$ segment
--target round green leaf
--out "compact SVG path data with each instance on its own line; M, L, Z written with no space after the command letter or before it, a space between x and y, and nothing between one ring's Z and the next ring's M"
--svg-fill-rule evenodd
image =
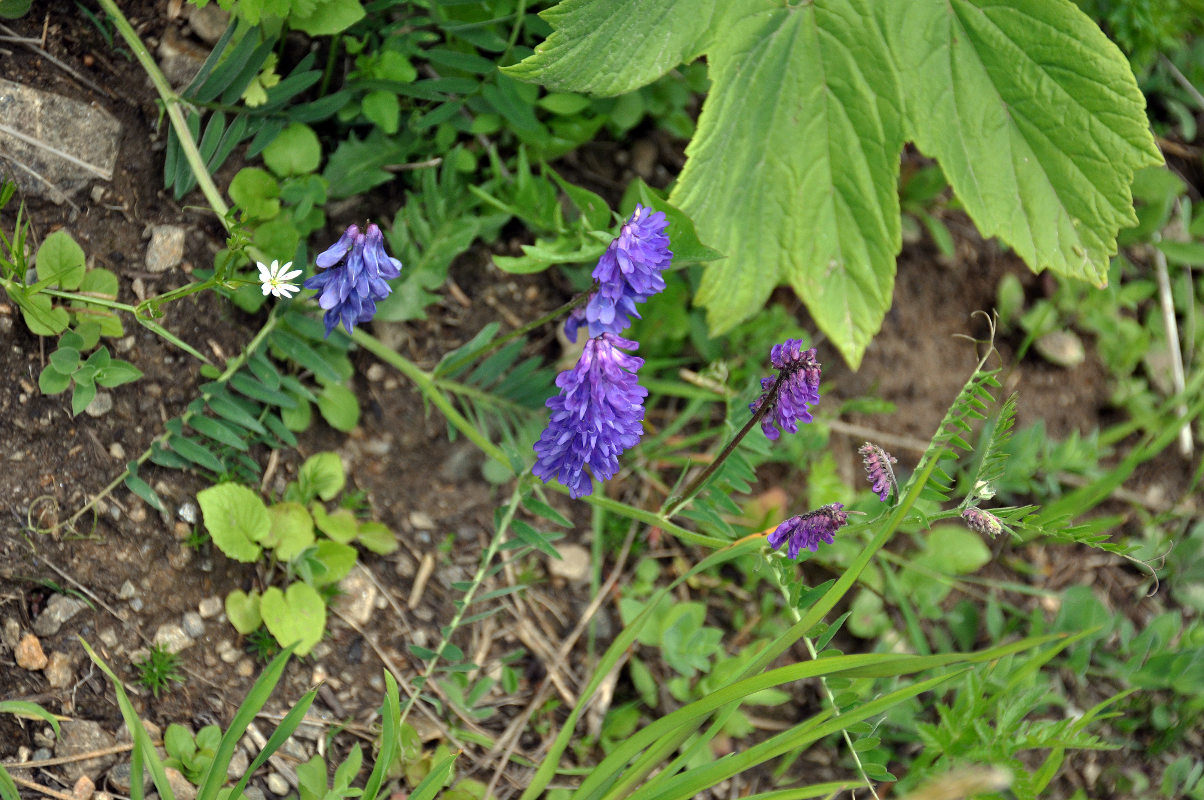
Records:
M299 481L302 486L325 501L331 501L345 486L345 475L341 460L337 454L332 452L322 452L309 457L301 467Z
M277 175L283 177L313 172L318 168L321 158L321 147L314 131L307 125L300 123L293 123L281 132L263 151L263 158L268 167Z
M950 575L968 574L976 571L991 559L990 551L979 535L967 529L952 525L941 525L932 529L927 539L925 556L923 560L940 571Z
M279 194L279 185L275 178L265 170L253 167L247 167L239 171L231 182L229 192L231 199L253 219L265 220L275 218L280 211Z
M262 623L260 608L261 599L258 592L252 591L249 595L238 589L228 594L225 603L225 608L227 616L233 627L242 635L248 635L258 628Z
M233 483L224 483L201 491L197 496L205 524L213 541L228 557L241 562L252 562L259 558L261 551L258 542L269 534L271 526L271 518L265 505L259 495L250 489Z
M60 372L54 368L53 364L48 364L42 371L39 376L39 387L44 395L51 395L58 394L66 390L70 384L70 375Z
M268 537L263 540L264 546L274 547L277 558L283 561L290 561L315 542L313 521L308 511L301 504L293 502L282 502L271 506L268 510L271 517L271 527Z
M355 538L358 532L358 524L353 514L348 509L338 509L332 514L327 514L324 508L319 504L315 503L311 508L316 527L334 541L342 543L349 543Z
M399 545L393 532L382 523L372 521L359 524L357 539L366 549L378 554L387 554L396 551Z
M379 90L368 93L362 100L362 112L365 116L385 133L391 135L397 132L399 125L400 108L398 99L395 93L383 90Z
M320 639L325 628L326 614L325 606L318 592L306 583L293 583L284 593L278 587L269 587L264 593L260 603L260 610L265 625L283 648L296 643L295 655L305 656Z
M320 586L325 585L339 581L348 574L356 562L357 552L353 546L330 540L321 540L316 546L315 559L325 567L326 571L320 575L315 575L314 582Z
M86 258L83 250L65 230L58 230L45 238L37 253L37 268L39 281L48 280L52 285L57 284L63 289L74 290L80 287L86 271Z

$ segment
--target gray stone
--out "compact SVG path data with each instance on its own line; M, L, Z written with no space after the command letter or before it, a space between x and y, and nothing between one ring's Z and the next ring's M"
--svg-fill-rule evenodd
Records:
M228 779L235 782L241 779L246 772L249 766L249 755L241 748L237 748L230 760L227 767L227 775Z
M157 52L159 65L167 80L176 88L181 88L191 82L198 73L208 54L201 48L183 38L173 26L168 26L161 41Z
M70 685L74 676L74 668L71 657L66 652L54 652L49 655L48 663L44 670L46 679L51 688L65 688Z
M115 649L118 645L118 638L115 630L110 627L106 627L99 630L97 635L100 640L108 649Z
M201 7L189 5L188 17L189 23L195 34L209 45L214 45L221 37L230 21L230 14L214 3Z
M360 570L352 570L339 584L340 594L335 601L335 608L357 624L363 626L369 622L373 614L378 591L372 580Z
M419 530L425 530L429 531L435 529L436 525L432 517L425 512L416 510L410 513L409 520L412 526Z
M221 597L216 595L202 599L198 605L198 610L199 614L202 619L209 619L217 616L223 611L223 601Z
M184 614L182 621L182 626L185 634L193 639L199 639L204 633L205 629L205 625L199 613L195 612L188 612Z
M274 794L282 797L288 794L289 786L286 780L276 772L273 772L268 775L266 783L269 790Z
M445 482L459 484L469 481L473 477L477 468L483 461L483 457L478 449L470 443L465 442L454 450L443 462L438 471L438 477Z
M64 624L80 612L89 607L85 602L77 598L63 594L54 594L49 599L45 608L33 623L33 629L39 636L46 637L56 635Z
M180 625L172 623L165 623L158 628L153 638L154 643L162 645L165 649L172 653L178 653L192 645L193 641L184 631Z
M1077 366L1085 360L1085 349L1081 340L1074 332L1067 330L1054 330L1038 338L1034 343L1034 348L1046 361L1065 368L1072 368Z
M0 631L0 639L8 649L15 649L20 639L20 624L16 618L11 616L4 618Z
M4 153L14 180L24 193L46 198L60 204L78 193L96 179L111 181L117 161L121 130L120 123L101 108L70 98L0 79L0 120L7 130L0 131L0 153Z
M94 418L98 418L103 416L112 410L114 403L113 398L111 393L106 391L97 391L95 396L85 409L85 413Z
M549 571L553 576L561 578L571 583L581 582L587 580L589 576L591 559L590 552L584 547L574 544L566 544L557 548L561 556L561 559L549 559L548 564Z
M124 461L125 457L125 452L123 446L117 442L112 442L109 447L109 453L115 460Z
M108 771L108 777L109 787L114 790L119 794L128 795L130 791L132 783L131 779L132 769L130 762L121 762ZM152 786L144 770L143 777L143 786L144 792Z
M33 751L31 758L31 761L40 761L49 760L53 755L51 750L45 747L41 747Z
M144 605L143 601L140 597L135 597L130 600L130 604L131 610L136 613L141 611Z
M248 785L244 790L244 797L248 800L266 800L264 793L258 786Z
M157 225L152 228L151 235L151 240L146 253L146 268L152 272L162 272L177 266L183 259L185 240L185 230L182 226L170 225Z
M130 580L125 580L119 589L118 594L118 598L122 600L128 600L134 598L137 594L137 589Z
M178 507L177 514L178 518L190 525L194 525L199 521L198 508L196 504L190 501L186 501Z
M103 729L98 723L88 720L69 720L61 723L61 736L54 755L63 758L112 747L117 743L115 737ZM106 755L79 761L71 761L60 766L70 783L78 780L80 776L86 775L95 782L103 772L116 762L116 755Z

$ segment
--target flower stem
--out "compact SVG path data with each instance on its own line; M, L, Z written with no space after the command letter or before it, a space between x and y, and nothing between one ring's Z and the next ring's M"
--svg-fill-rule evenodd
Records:
M668 499L663 508L663 517L672 518L698 493L753 427L757 423L774 407L782 384L782 376L779 374L758 409L746 423L735 435L724 448L686 488L681 494Z

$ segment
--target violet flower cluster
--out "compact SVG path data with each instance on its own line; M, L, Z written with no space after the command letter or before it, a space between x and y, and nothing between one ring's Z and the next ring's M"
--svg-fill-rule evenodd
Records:
M1003 530L1002 522L995 515L976 507L965 508L961 513L961 517L968 527L979 533L988 535L993 538L999 535Z
M873 491L878 494L879 499L884 502L888 499L892 488L896 488L896 481L891 464L897 463L897 459L876 445L866 442L859 448L858 452L862 457L865 470Z
M834 536L837 530L847 524L848 513L844 511L842 503L833 503L801 515L794 516L779 524L775 530L768 535L768 543L772 549L779 549L783 544L787 544L787 556L791 559L797 559L803 549L816 553L820 543L830 544L834 542Z
M791 339L770 349L770 364L780 372L777 378L767 377L761 380L762 395L748 407L755 415L767 402L773 404L761 419L762 430L768 439L775 442L783 430L790 433L798 432L797 423L810 423L813 419L809 407L819 402L819 385L821 377L821 366L816 357L816 348L802 349L803 340ZM775 383L779 384L776 396L773 390Z
M598 480L609 480L619 469L619 454L639 443L644 415L643 403L648 391L637 383L637 373L644 360L622 351L638 348L637 342L607 333L586 342L582 356L574 368L561 373L555 381L562 392L545 403L552 412L549 424L534 447L538 458L532 473L546 481L555 478L568 488L573 499L592 493L592 483L586 465Z
M605 333L620 333L632 324L632 318L640 318L636 306L666 288L661 273L670 266L672 255L669 239L665 232L668 222L663 212L654 212L638 203L634 212L600 258L592 274L598 286L584 308L575 309L565 322L565 333L571 341L576 341L577 331L582 324L587 324L590 338Z
M664 214L639 205L600 259L592 274L599 284L585 307L574 312L565 323L566 334L575 342L578 329L586 324L590 337L576 366L556 377L560 393L545 403L552 412L548 425L533 449L538 457L532 473L546 482L554 478L567 487L573 499L592 493L592 478L605 481L617 474L619 456L641 440L646 390L637 383L637 373L644 360L625 352L639 348L636 342L618 335L639 317L635 307L666 287L660 273L669 266L672 259Z
M399 260L388 255L384 248L383 234L377 224L369 224L363 234L355 224L349 226L335 244L317 256L316 265L324 270L307 279L303 284L305 288L318 290L318 303L325 310L324 319L327 337L340 322L350 335L355 325L370 321L376 312L376 302L388 296L391 290L385 280L399 277L402 265Z

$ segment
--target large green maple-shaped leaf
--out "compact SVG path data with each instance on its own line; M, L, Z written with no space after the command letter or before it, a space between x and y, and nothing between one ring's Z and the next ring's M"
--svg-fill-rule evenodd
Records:
M567 0L545 15L556 29L540 51L509 72L563 90L612 93L659 77L671 56L705 50L713 81L685 167L670 200L694 218L700 238L728 255L707 267L696 300L707 307L711 329L720 333L758 312L774 287L786 281L800 294L816 321L855 367L890 303L895 257L900 247L897 193L898 155L905 137L936 158L983 234L1000 236L1034 268L1102 282L1119 228L1133 223L1130 188L1134 169L1160 160L1147 129L1142 98L1124 57L1069 0L816 0L789 5L769 0L714 0L706 33L695 32L703 14L681 16L703 0L622 0L621 4Z
M697 135L687 149L688 161L670 200L693 218L703 240L729 256L707 268L696 300L708 308L711 329L726 330L760 310L778 282L786 280L807 303L814 319L855 365L889 307L900 234L897 182L902 135L902 114L885 41L875 24L868 0L845 0L786 8L771 8L737 19L708 53L713 85L700 118Z
M1118 229L1136 224L1130 190L1135 169L1163 161L1148 129L1142 96L1123 55L1086 16L1067 0L915 0L887 4L886 18L904 89L909 136L922 151L938 159L953 189L983 234L1000 236L1035 270L1045 269L1104 285Z
M518 79L535 80L553 89L584 92L607 96L629 92L657 79L682 62L692 60L701 50L703 37L710 27L717 0L566 0L539 15L555 29L547 40L538 46L534 55L501 71Z

